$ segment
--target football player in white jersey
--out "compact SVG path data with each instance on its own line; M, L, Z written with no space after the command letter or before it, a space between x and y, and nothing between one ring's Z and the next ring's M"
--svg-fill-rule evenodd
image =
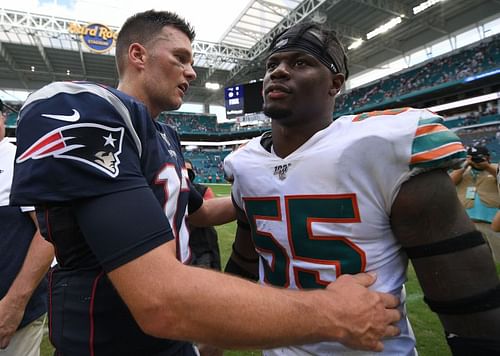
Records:
M276 36L269 49L263 86L264 113L272 119L272 131L252 140L225 159L226 176L233 182L232 197L239 212L237 235L226 271L258 279L263 284L295 289L321 289L342 275L370 271L377 272L378 278L372 289L391 293L401 299L401 311L406 314L404 285L409 256L411 258L428 304L439 315L453 354L500 354L500 287L494 263L482 236L475 229L457 198L454 186L445 171L465 159L465 151L459 139L442 125L442 118L427 110L404 108L341 117L333 122L334 100L348 75L346 56L334 33L315 24L299 24ZM342 355L365 354L332 341L265 350L264 355ZM399 324L401 335L384 339L384 355L416 355L416 342L406 315Z

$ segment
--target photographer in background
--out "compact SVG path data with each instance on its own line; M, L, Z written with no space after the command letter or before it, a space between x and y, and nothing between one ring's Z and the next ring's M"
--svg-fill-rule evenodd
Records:
M468 147L466 163L462 168L452 171L450 176L457 188L458 198L466 209L469 216L475 224L477 229L486 237L492 251L493 256L496 262L500 262L500 234L492 230L491 224L500 207L500 198L497 185L497 172L498 164L491 164L489 151L485 146Z

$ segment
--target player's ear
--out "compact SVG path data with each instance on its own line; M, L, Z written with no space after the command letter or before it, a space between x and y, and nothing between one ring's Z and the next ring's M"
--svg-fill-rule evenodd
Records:
M336 73L331 75L331 83L329 92L331 96L336 96L340 91L343 85L345 80L345 76L341 73Z
M140 44L138 43L133 43L129 46L128 53L128 57L129 63L133 66L138 69L143 69L144 67L145 60L146 54L146 48Z

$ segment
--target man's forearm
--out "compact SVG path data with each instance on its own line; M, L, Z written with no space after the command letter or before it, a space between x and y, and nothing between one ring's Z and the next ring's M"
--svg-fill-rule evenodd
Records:
M52 245L43 239L37 229L29 247L22 266L7 292L0 301L0 349L6 348L22 320L27 305L33 293L46 273L54 257L54 251ZM34 213L30 213L35 225L36 223ZM5 255L4 258L9 258Z
M321 290L299 292L262 286L242 279L213 271L182 265L174 258L175 242L169 242L126 264L109 273L109 277L144 332L156 337L195 341L225 348L260 348L316 342L322 340L337 340L350 347L378 349L383 345L377 341L380 336L394 336L396 329L386 325L399 319L400 315L396 310L386 311L385 306L388 301L392 309L397 305L398 299L387 295L381 300L381 295L370 292L364 287L374 282L359 284L353 276L342 276L325 291Z
M21 269L12 284L4 298L6 298L19 305L26 305L34 291L47 272L54 257L54 250L52 245L48 242L37 232L34 236L29 248Z
M225 224L236 219L236 211L230 198L228 197L222 197L220 198L215 198L204 201L202 206L195 212L189 215L188 220L190 224L200 227L205 227Z
M450 173L449 175L451 179L455 185L459 184L462 179L464 173L467 167L466 166L455 170L451 172Z

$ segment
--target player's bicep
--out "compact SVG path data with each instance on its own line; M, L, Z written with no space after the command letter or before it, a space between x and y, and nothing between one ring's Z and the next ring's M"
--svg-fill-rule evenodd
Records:
M110 271L140 256L173 238L171 228L162 208L150 188L139 188L87 199L83 199L73 205L78 224L87 243L106 272Z
M496 280L496 274L486 274L478 281L471 277L481 274L481 271L487 271L494 267L491 255L486 244L466 245L461 249L457 249L459 242L446 248L446 242L464 234L475 231L475 227L468 217L464 209L458 200L455 188L446 173L441 171L433 171L416 176L404 183L392 207L391 222L392 228L397 238L404 248L418 253L423 256L412 260L419 278L423 283L428 297L442 298L451 297L466 293L474 293L474 285L479 289L483 288L485 284L493 286ZM452 278L455 282L452 286L445 283L437 283L436 276L438 272L444 282ZM419 251L429 251L427 255ZM462 290L466 285L467 291ZM437 250L442 253L436 254ZM422 246L422 250L417 249Z
M499 282L494 263L488 246L482 237L476 230L457 198L455 187L444 171L433 171L416 176L404 183L392 207L391 220L392 229L411 259L425 296L430 307L438 313L446 330L463 336L492 338L491 330L497 330L500 325L500 309L492 305L495 300L495 288L498 288Z

